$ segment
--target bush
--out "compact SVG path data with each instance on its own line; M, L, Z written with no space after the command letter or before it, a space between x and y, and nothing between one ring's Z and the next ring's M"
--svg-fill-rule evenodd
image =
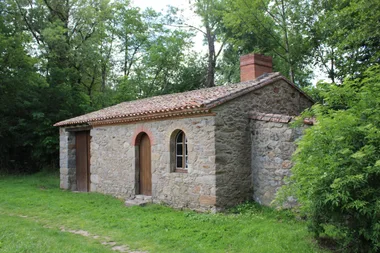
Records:
M295 165L292 169L292 175L289 179L289 184L282 193L287 192L296 196L301 205L301 209L307 216L310 222L310 227L317 238L328 238L336 241L341 250L348 252L380 252L380 66L375 66L366 71L363 79L347 81L342 86L332 86L326 95L324 105L316 104L311 110L318 122L312 127L306 130L303 138L299 142L294 158ZM304 114L309 116L310 112Z

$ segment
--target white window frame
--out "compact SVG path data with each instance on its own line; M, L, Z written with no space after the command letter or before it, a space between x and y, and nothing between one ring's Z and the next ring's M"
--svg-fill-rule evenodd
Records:
M188 167L188 155L187 142L188 144L187 138L185 133L182 130L178 132L175 137L175 166L176 170L183 170L187 171ZM177 146L180 145L182 146L182 152L183 153L179 154ZM182 158L182 162L181 167L178 166L178 158ZM181 140L177 140L179 139L181 134L182 134L182 136Z

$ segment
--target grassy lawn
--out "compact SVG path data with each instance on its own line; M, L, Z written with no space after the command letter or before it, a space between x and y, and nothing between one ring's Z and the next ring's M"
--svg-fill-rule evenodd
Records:
M143 207L125 207L123 201L112 197L94 193L76 193L60 190L58 176L44 175L39 174L31 176L0 176L0 252L116 252L112 248L127 252L211 252L324 252L314 245L304 223L296 220L287 213L264 209L252 204L242 205L226 214L203 214L190 211L181 211L158 205L150 205Z

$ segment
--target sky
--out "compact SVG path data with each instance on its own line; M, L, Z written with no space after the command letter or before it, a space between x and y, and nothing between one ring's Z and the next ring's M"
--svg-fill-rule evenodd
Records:
M143 9L150 7L156 10L156 11L160 11L164 9L168 5L170 5L183 8L187 7L188 10L189 6L189 0L134 0L132 1L133 5L138 6Z

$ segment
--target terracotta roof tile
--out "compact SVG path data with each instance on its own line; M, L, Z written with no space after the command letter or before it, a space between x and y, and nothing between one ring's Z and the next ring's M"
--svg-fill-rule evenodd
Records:
M314 125L316 122L316 118L304 118L304 124L309 125Z
M89 124L112 120L116 122L120 122L133 119L144 120L151 117L162 118L190 114L196 114L208 112L212 108L244 94L248 92L262 87L277 80L282 79L288 81L278 73L270 73L255 80L222 86L207 88L185 92L152 97L133 101L125 102L77 117L62 121L55 124L54 126L63 126L81 124Z
M296 117L297 116L292 116L280 114L272 114L256 112L252 112L249 114L249 118L256 120L272 122L284 123L288 123L295 119ZM316 119L314 118L305 118L302 122L306 125L313 125L316 123Z
M263 121L273 122L284 123L289 123L293 118L294 120L295 116L292 116L280 114L270 114L257 112L253 112L251 113L250 113L249 117L252 119Z

